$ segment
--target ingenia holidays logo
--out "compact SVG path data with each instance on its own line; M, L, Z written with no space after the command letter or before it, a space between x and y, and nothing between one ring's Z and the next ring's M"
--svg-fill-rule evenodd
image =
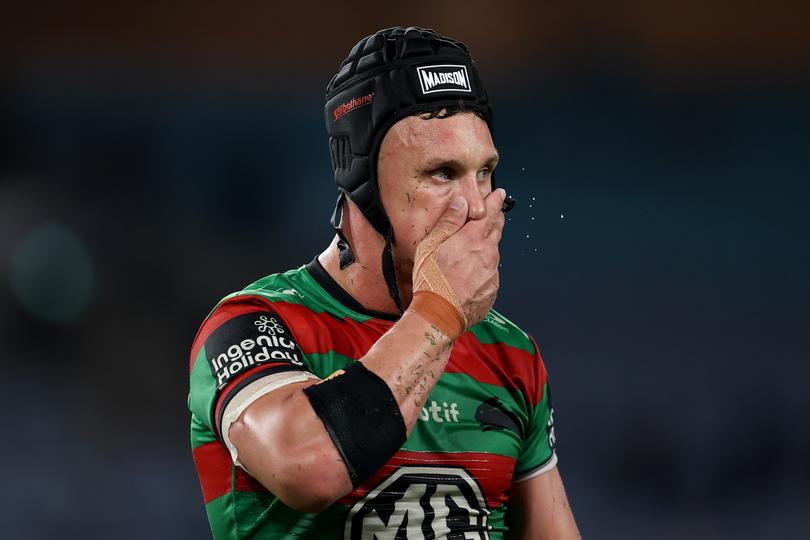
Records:
M205 344L206 353L219 389L223 388L235 376L257 365L271 361L291 363L297 366L304 366L299 356L298 348L289 331L279 319L271 314L257 316L253 314L234 318L223 325Z

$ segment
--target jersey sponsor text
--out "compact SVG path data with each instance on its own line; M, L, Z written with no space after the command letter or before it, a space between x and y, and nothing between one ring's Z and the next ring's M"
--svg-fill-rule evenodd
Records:
M206 341L206 352L212 372L216 380L217 389L221 389L237 375L255 366L272 361L288 363L297 366L304 366L299 354L298 347L281 321L273 315L258 315L254 313L236 317L226 323Z

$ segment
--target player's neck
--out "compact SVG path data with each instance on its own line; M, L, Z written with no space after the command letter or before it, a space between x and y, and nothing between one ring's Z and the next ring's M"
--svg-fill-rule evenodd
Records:
M383 243L380 236L376 234L347 234L347 239L352 248L355 262L344 269L340 269L337 235L327 249L318 256L319 261L327 273L348 293L367 310L393 314L399 314L396 306L389 294L387 285L383 276L381 262ZM400 295L403 306L407 307L410 303L412 294L412 285L410 279L402 279L403 271L397 271Z

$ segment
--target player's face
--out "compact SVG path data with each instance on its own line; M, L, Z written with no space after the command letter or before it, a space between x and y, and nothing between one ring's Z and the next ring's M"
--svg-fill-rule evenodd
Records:
M378 162L378 180L382 201L394 231L394 245L399 265L412 265L416 246L434 226L456 195L461 195L467 200L469 209L468 220L481 219L485 216L484 198L492 191L491 176L499 158L486 122L473 113L464 112L445 118L426 119L416 116L407 117L394 125L386 134L381 144Z

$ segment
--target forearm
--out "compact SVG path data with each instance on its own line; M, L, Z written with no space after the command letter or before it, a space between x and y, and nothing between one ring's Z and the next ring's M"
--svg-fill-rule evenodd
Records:
M439 330L416 313L407 310L397 324L376 343L361 360L365 366L386 381L396 399L409 433L414 425L425 402L445 368L452 349L452 342Z

